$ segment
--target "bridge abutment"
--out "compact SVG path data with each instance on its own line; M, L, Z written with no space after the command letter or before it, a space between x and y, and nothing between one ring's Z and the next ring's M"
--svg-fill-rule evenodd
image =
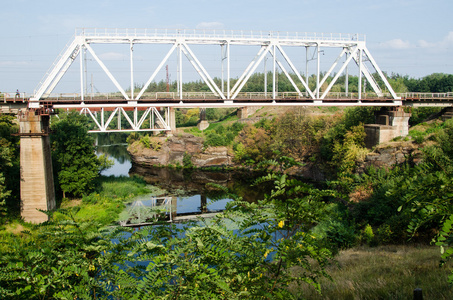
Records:
M403 111L402 108L398 108L396 111L392 111L378 112L375 116L376 124L366 124L365 127L366 138L365 139L365 144L367 148L371 148L381 143L389 142L394 138L399 136L404 137L408 135L409 129L409 121L411 114Z
M37 223L41 223L48 220L47 215L37 210L51 210L56 207L55 198L55 193L50 146L49 127L49 116L43 115L38 115L33 111L27 111L23 114L19 114L18 117L20 125L20 174L21 180L20 185L21 207L21 215L26 222Z

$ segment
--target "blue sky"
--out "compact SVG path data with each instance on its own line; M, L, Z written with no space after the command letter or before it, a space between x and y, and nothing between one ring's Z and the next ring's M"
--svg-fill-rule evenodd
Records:
M324 0L282 0L278 1L256 0L226 0L156 1L132 0L127 1L113 0L80 0L76 1L56 0L17 0L11 1L2 0L0 14L0 36L1 40L0 55L0 92L19 90L31 93L63 48L71 39L77 27L118 28L163 28L259 30L337 33L358 33L366 35L368 48L383 71L397 73L417 78L436 72L453 73L453 1L449 0Z

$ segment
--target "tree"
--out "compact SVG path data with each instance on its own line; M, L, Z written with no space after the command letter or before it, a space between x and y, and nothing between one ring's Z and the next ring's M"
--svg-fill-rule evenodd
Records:
M18 131L17 125L13 121L16 116L5 114L0 114L0 215L5 212L7 207L12 210L8 213L19 211L19 201L18 197L19 193L20 172L19 161L19 138L16 136L12 136L11 134ZM6 219L2 218L0 219L4 220Z
M74 112L60 115L60 119L50 125L53 132L51 136L54 164L56 170L58 183L63 192L64 198L67 192L73 196L80 196L90 191L94 186L94 181L98 176L101 170L106 167L105 159L98 159L95 153L94 140L88 133L87 117Z

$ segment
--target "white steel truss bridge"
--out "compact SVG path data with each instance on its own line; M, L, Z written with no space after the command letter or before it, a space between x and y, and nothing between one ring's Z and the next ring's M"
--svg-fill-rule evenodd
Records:
M207 30L145 29L76 29L75 35L48 71L29 100L29 107L35 109L44 107L77 109L91 116L100 131L107 131L113 119L118 118L118 130L122 130L120 120L123 116L129 125L128 130L170 130L170 107L232 107L275 105L317 105L347 105L402 106L402 100L395 93L366 46L365 36L355 34L326 34L286 32ZM93 46L97 44L108 45L126 45L128 49L128 87L124 87ZM114 86L115 93L87 93L86 57L102 70ZM134 47L141 44L165 50L152 51L147 55L157 58L158 64L148 69L147 80L139 90L135 89L137 77L136 70L140 63L134 56ZM171 61L176 65L176 91L147 93L148 88ZM78 93L54 93L54 90L78 58L80 84ZM188 69L195 71L209 90L204 92L184 92L184 78L188 78ZM264 67L264 92L241 92L260 65ZM219 46L217 63L203 63L203 47ZM233 50L242 47L254 53L245 65L237 67L238 57ZM348 75L353 67L358 77L356 93L349 92ZM341 75L345 75L343 93L331 92ZM287 91L278 86L278 76L284 76L291 84ZM323 53L334 53L331 60L323 61ZM316 62L313 74L309 73L309 61ZM365 92L364 84L371 86L372 92ZM216 70L221 75L214 78L212 70ZM149 118L149 128L142 128Z

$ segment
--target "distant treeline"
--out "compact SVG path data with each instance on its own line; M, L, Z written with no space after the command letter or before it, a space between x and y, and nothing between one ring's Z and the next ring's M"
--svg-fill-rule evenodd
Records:
M435 73L421 78L412 78L407 75L392 74L386 78L396 93L412 92L427 92L436 93L453 91L453 74ZM265 78L264 73L254 73L244 86L241 92L265 92ZM166 81L162 80L158 82L152 82L146 90L146 92L177 92L177 81L167 83ZM210 91L209 87L202 80L199 80L183 83L183 92L197 92ZM287 77L282 73L277 74L277 90L283 92L290 92L295 90ZM345 92L345 84L346 76L342 74L332 88L330 92ZM358 92L358 76L348 75L348 92ZM316 85L316 76L312 75L308 79L309 88L313 91ZM272 72L267 73L267 92L272 91ZM295 74L290 74L291 78L296 82L300 91L306 91ZM325 90L335 76L333 73L322 85L321 90ZM372 92L372 86L364 82L363 86L366 92ZM377 74L372 74L381 87L385 87ZM214 81L221 89L222 83L221 78L214 77ZM231 79L230 84L231 88L237 81L237 79ZM135 87L139 91L144 85ZM224 90L226 90L226 82L224 79ZM321 77L325 76L321 72Z

